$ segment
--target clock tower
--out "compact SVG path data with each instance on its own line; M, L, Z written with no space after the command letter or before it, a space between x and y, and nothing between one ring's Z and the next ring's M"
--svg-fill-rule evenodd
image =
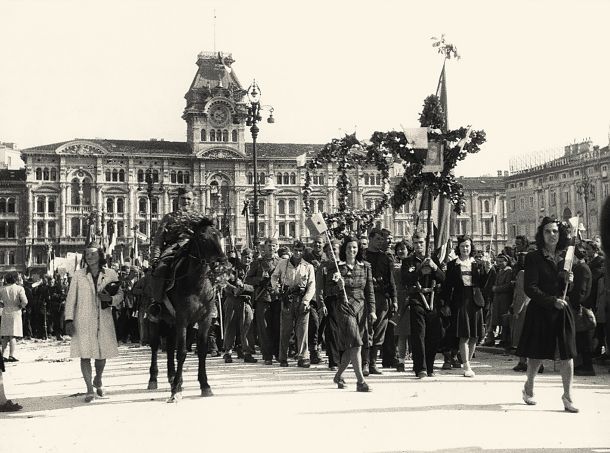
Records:
M246 107L244 103L246 92L241 85L231 66L234 61L230 54L219 52L201 52L197 59L198 70L188 91L185 96L186 106L182 118L187 122L187 141L193 154L200 157L220 155L229 157L245 157L244 122L246 111Z

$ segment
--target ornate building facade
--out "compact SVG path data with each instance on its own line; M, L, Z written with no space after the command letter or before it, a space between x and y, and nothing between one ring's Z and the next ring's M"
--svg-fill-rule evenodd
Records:
M198 55L196 75L185 97L186 105L182 118L186 121L187 142L96 139L78 139L23 149L22 154L26 167L24 175L24 199L19 208L25 219L25 226L18 234L24 244L33 244L34 265L44 266L49 244L54 244L56 255L63 256L68 252L82 251L88 231L88 219L96 212L95 230L115 229L118 239L115 252L127 257L135 236L141 237L140 248L146 254L149 241L163 215L176 207L178 188L187 184L194 188L196 209L216 217L220 227L230 231L237 247L247 247L249 234L253 230L251 209L244 209L245 201L252 203L254 177L262 186L272 183L276 188L269 196L259 196L259 236L277 236L282 243L290 243L296 238L308 239L302 197L305 169L297 166L297 156L317 152L323 145L257 143L257 175L253 171L252 143L245 143L249 132L245 124L247 108L246 93L231 67L234 60L230 54L202 52ZM488 211L486 202L502 204L503 185L490 182L468 189L469 179L465 178L470 208L469 215L456 217L453 222L455 232L479 233L483 243L495 234L487 228ZM355 169L351 176L353 187L352 204L359 208L373 209L383 196L381 176L375 167ZM314 212L331 212L337 209L336 182L337 173L333 165L329 164L312 177L312 205ZM394 213L388 210L377 223L392 230L396 239L409 237L413 233L418 203L413 203ZM398 177L402 166L393 165L390 177ZM506 226L501 226L498 238L501 243Z
M25 237L29 234L27 218L24 214L27 209L27 204L25 178L25 170L16 170L0 169L0 275L8 271L23 270L25 261Z
M610 193L610 183L608 172L610 165L610 152L608 146L602 148L593 145L591 141L585 141L576 144L565 146L563 156L533 167L512 173L506 180L506 193L508 204L509 239L513 241L516 235L524 235L533 240L541 217L550 216L565 220L579 215L582 227L586 229L583 236L590 237L599 234L599 215L603 201Z

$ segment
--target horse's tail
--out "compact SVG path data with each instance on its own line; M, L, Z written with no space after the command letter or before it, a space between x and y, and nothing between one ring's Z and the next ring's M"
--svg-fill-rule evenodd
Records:
M606 199L603 205L601 213L600 230L601 234L602 248L604 252L605 256L606 272L607 277L610 279L610 196L606 198Z

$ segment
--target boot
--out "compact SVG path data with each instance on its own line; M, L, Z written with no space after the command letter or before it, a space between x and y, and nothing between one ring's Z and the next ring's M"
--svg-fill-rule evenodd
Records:
M369 373L371 374L380 375L382 374L381 370L378 369L376 364L378 352L379 347L373 346L370 348L369 357Z
M369 376L369 363L367 362L363 362L362 367L362 371L364 377Z

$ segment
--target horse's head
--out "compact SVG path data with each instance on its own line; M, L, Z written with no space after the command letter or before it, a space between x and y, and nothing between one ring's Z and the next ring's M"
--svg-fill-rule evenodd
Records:
M195 248L191 251L196 253L198 258L206 262L209 266L208 277L212 283L218 286L224 287L230 277L232 267L222 249L221 242L221 235L211 219L204 217L195 227L193 236Z

